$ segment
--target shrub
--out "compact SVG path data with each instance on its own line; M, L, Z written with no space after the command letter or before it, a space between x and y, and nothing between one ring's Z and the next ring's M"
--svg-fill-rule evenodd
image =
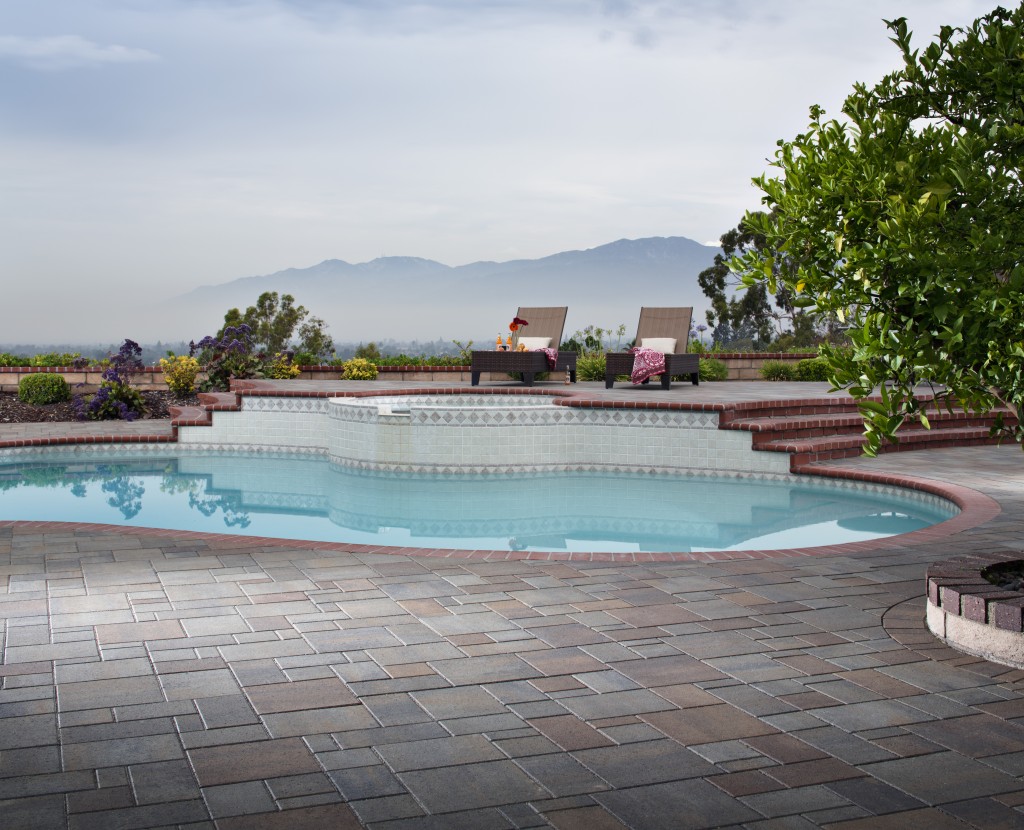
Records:
M375 342L371 342L365 345L361 344L355 351L354 357L358 359L364 359L368 361L376 363L380 361L381 355L379 348Z
M289 353L285 352L276 354L268 363L265 374L267 378L276 379L292 379L299 376L301 373L299 366L293 363Z
M19 383L18 390L18 397L21 402L34 405L45 405L67 401L71 396L70 389L63 375L46 373L38 373L25 376Z
M115 381L102 381L98 391L88 399L76 396L76 408L79 420L95 420L118 419L132 422L145 411L145 403L140 391L128 384Z
M579 355L577 361L577 381L602 381L605 379L606 357L604 352L587 352Z
M190 356L199 355L199 360L207 374L207 380L198 385L201 391L217 390L229 391L231 378L262 378L267 376L266 355L262 353L253 354L253 337L251 328L245 323L236 326L228 326L224 329L220 338L208 336L197 342L190 343Z
M616 329L606 329L592 325L577 331L566 341L561 346L561 350L567 350L576 351L580 354L603 353L609 350L618 351L622 346L622 339L627 327L621 323ZM612 335L616 337L615 343L610 342Z
M794 379L794 371L791 365L783 361L771 360L766 360L759 371L763 379L769 381L790 381Z
M160 364L168 387L173 394L180 397L191 395L195 390L196 378L200 370L200 364L194 357L186 355L176 355L170 354L168 358L160 358Z
M378 366L464 366L471 364L471 356L464 359L460 356L445 355L423 356L413 356L404 354L384 356L371 361Z
M794 369L795 379L799 381L829 381L829 365L826 359L822 357L805 359L798 362Z
M348 380L375 380L378 374L378 369L376 365L363 358L354 358L343 363L341 377Z
M77 366L81 363L81 357L79 353L59 353L54 352L35 355L28 359L28 365L42 367L54 367Z
M473 341L469 340L464 345L462 341L457 340L453 340L452 343L458 350L458 355L451 359L455 361L453 365L466 366L471 365L472 359L472 351Z
M0 367L56 367L73 366L80 369L89 362L87 358L82 358L79 353L60 353L52 352L32 356L18 355L6 353L0 353Z
M107 361L99 390L89 398L77 394L74 399L77 417L81 420L89 419L93 420L116 419L132 421L145 412L145 404L141 393L131 385L131 376L142 367L140 357L142 352L141 347L134 341L126 339L117 354L111 355Z
M726 363L717 359L703 357L699 359L699 379L702 381L724 381L728 379L728 368Z

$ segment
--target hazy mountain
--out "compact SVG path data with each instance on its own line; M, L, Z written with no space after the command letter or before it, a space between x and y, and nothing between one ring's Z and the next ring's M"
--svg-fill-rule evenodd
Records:
M455 267L417 257L382 257L359 265L333 259L305 268L291 268L267 275L241 278L226 283L198 288L173 300L171 304L216 327L227 308L250 306L264 290L292 294L299 303L326 321L336 342L382 339L472 339L485 343L506 326L518 306L568 305L566 335L589 324L611 327L623 323L634 329L642 305L695 306L694 321L702 323L707 302L696 281L697 273L709 266L720 249L682 237L655 237L635 240L622 240L583 251L567 251L538 259L472 263Z

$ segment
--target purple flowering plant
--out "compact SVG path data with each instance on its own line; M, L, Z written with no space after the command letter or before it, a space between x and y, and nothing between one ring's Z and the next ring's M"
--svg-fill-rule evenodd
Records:
M93 420L116 419L133 421L145 412L145 405L142 395L131 383L133 375L143 368L141 358L142 350L138 343L126 338L118 352L110 355L103 363L104 369L99 389L92 395L75 394L74 406L78 420Z
M256 351L252 329L245 323L234 326L226 326L218 337L206 336L199 341L190 343L190 356L197 358L207 375L207 379L199 384L200 391L218 390L229 391L231 378L262 378L268 376L268 356L263 352Z

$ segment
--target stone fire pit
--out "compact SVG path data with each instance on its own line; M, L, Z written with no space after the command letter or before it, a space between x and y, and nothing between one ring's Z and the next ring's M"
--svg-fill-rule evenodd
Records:
M954 648L1001 664L1024 669L1024 591L1014 589L1021 584L1019 577L1024 570L1024 551L999 551L964 556L934 564L928 568L926 580L928 593L927 624L932 633Z

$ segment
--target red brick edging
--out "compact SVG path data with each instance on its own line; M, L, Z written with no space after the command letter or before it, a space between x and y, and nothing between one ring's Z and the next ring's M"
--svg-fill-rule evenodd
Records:
M993 626L998 629L1016 633L1024 632L1024 592L1003 590L986 579L981 572L992 565L1021 560L1022 552L997 551L987 553L963 556L930 565L926 575L928 603L949 615L962 617L970 621Z
M101 531L138 535L204 539L214 547L265 546L371 553L408 554L431 557L484 559L492 561L513 560L619 562L705 562L849 554L931 543L985 523L1000 513L998 502L982 493L959 485L913 477L799 463L793 458L792 473L863 481L927 492L949 500L960 507L961 513L941 523L902 535L851 543L777 550L636 553L499 551L399 548L145 528L85 523L0 521L0 527L32 528L45 532ZM764 402L712 403L639 401L611 401L576 390L542 389L531 387L496 388L427 386L400 390L285 390L266 386L263 381L233 381L231 393L211 394L203 407L189 407L171 422L173 434L67 436L0 441L0 448L107 443L175 443L179 426L209 426L212 411L239 410L242 397L351 398L422 395L537 395L553 397L553 404L577 408L719 412L723 427L735 413L764 406ZM774 402L815 412L837 405L834 397Z

